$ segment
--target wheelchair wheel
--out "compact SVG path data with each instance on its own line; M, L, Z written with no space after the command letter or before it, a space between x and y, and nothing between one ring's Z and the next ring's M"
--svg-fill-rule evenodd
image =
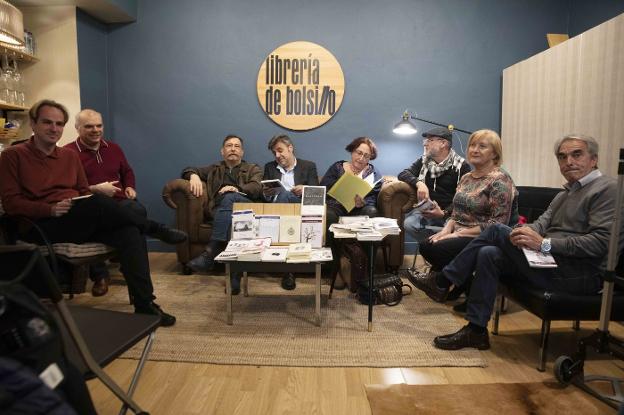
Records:
M573 359L570 357L565 355L561 355L555 360L553 369L554 375L558 382L564 385L569 385L577 374L577 369L575 368Z

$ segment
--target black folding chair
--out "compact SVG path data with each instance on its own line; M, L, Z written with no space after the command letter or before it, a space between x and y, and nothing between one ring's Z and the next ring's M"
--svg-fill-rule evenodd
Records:
M88 379L96 377L123 402L120 414L124 414L129 409L137 414L146 414L131 397L135 389L152 344L156 330L160 322L160 316L127 313L76 306L67 305L50 266L36 246L14 246L0 245L0 264L15 263L16 257L26 264L19 275L11 281L21 281L40 296L44 296L50 300L62 334L66 356L81 372ZM118 384L101 369L147 336L147 339L128 391L124 392ZM54 252L50 248L49 253L53 268L55 268Z

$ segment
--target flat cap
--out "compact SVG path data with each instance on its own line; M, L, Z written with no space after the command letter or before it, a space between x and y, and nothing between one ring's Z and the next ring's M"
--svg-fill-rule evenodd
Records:
M452 133L448 128L444 127L435 127L423 133L422 134L423 137L439 137L447 140L452 143Z

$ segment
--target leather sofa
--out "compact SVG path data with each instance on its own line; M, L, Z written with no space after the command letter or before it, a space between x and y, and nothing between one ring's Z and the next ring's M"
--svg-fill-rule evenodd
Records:
M188 240L176 246L178 260L182 266L184 274L190 274L191 270L185 265L188 261L201 253L209 241L212 231L212 225L210 221L210 214L207 210L208 202L205 190L202 197L198 198L191 194L188 181L183 179L175 179L168 182L163 188L162 195L164 202L175 211L176 221L176 227L188 233ZM396 218L402 228L404 213L409 211L416 200L416 193L409 185L398 180L394 177L387 177L378 197L378 207L382 216ZM387 237L384 243L387 260L385 264L386 269L397 269L403 264L404 246L404 233L399 235ZM350 284L348 262L343 261L341 273L346 283ZM380 250L377 263L380 267L385 262L381 253L385 250Z

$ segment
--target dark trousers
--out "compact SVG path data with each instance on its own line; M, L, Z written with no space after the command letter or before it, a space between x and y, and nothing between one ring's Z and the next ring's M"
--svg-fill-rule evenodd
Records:
M108 278L109 276L108 268L106 263L107 262L103 261L89 266L89 276L92 281L97 281L104 278ZM119 200L115 199L120 206L125 208L132 209L136 213L144 217L147 217L147 212L145 207L136 199L123 199Z
M458 237L456 238L451 238L432 243L428 239L420 243L420 253L426 261L430 263L432 271L440 271L454 259L474 238L472 237Z
M149 220L130 209L124 208L111 198L95 194L91 197L77 201L69 212L59 217L44 218L36 221L49 239L51 243L64 242L76 243L93 242L99 242L109 245L116 249L122 271L128 286L128 290L133 298L136 307L144 306L152 302L154 298L145 238L144 234L155 226L154 222ZM41 238L36 230L32 229L25 235L24 239L41 243Z
M462 286L474 275L468 298L466 319L471 322L482 327L486 327L493 310L499 279L508 280L521 280L540 289L561 291L579 294L585 294L596 293L600 288L601 281L599 275L588 275L581 270L575 271L566 265L564 258L556 257L559 267L552 269L531 268L528 263L522 251L511 243L509 239L511 228L501 224L496 224L488 227L476 238L471 241L443 270L445 276L455 285Z

